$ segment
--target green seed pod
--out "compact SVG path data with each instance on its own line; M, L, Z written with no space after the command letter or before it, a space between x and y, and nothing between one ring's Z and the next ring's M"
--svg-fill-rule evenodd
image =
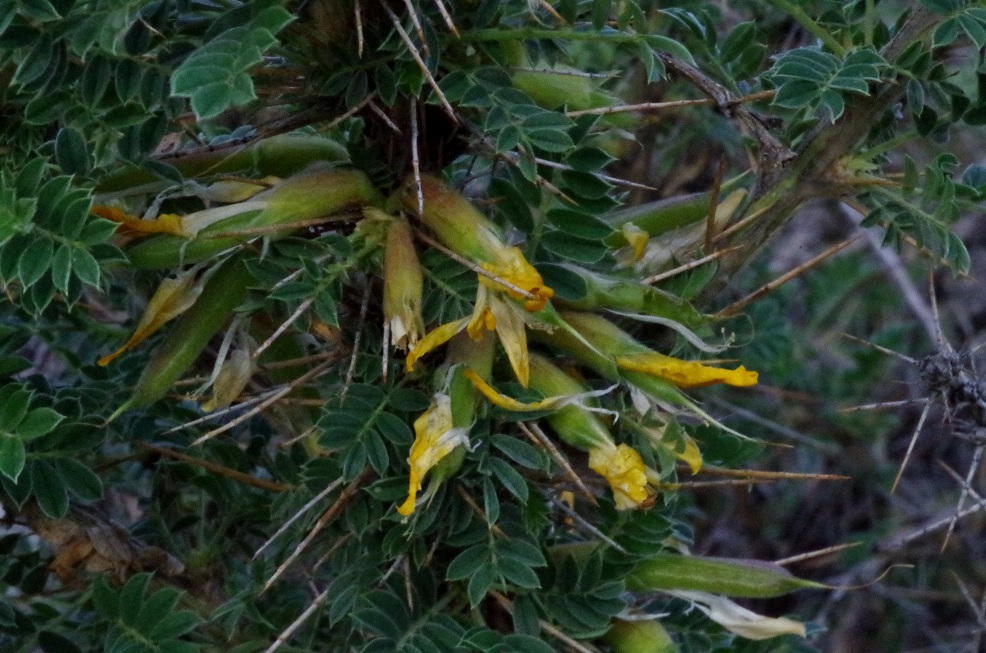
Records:
M645 621L630 621L614 620L611 628L604 637L604 641L612 647L614 653L676 653L678 648L659 620L654 619Z
M653 316L669 319L679 323L690 329L697 329L709 324L709 318L701 314L688 302L672 294L653 287L642 284L635 280L604 275L571 264L557 264L563 268L581 276L586 286L586 293L582 298L564 303L580 310L591 310L606 309L621 312Z
M639 562L625 579L629 589L637 591L660 590L681 590L706 592L733 597L764 598L775 597L801 589L824 588L822 584L798 578L779 565L761 561L690 556L668 553L661 553Z
M341 163L349 160L345 147L330 139L311 135L281 134L257 142L231 147L221 147L212 151L201 151L199 147L194 154L179 154L163 160L178 170L187 179L252 170L262 177L270 175L286 177L296 174L314 163ZM101 179L95 190L99 194L125 194L128 190L151 193L167 187L171 182L164 181L147 170L133 166L128 166Z
M126 250L132 266L144 269L167 269L186 263L197 262L258 237L252 230L289 225L331 215L347 207L376 203L381 199L370 181L362 172L350 170L321 170L308 172L289 178L243 203L244 212L211 224L201 229L190 239L172 235L156 235L141 239ZM275 238L291 233L288 228L265 235ZM194 221L194 215L183 218L190 222Z
M701 192L692 194L672 197L615 211L603 217L604 221L611 225L616 231L605 240L606 244L615 247L628 244L621 231L624 225L631 224L644 231L652 237L706 220L709 212L710 192ZM749 173L744 173L724 182L720 188L720 192L728 192L740 187Z
M211 339L227 321L246 296L248 284L253 280L240 257L234 257L226 262L212 275L195 304L179 317L140 377L132 396L116 413L114 417L126 409L149 404L161 398L195 361Z

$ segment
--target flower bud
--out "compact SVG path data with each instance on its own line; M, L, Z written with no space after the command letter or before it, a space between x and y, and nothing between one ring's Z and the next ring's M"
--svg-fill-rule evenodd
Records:
M394 218L387 231L384 253L383 270L384 294L383 303L384 319L390 327L391 345L405 350L416 344L424 328L421 313L421 303L423 284L422 272L414 245L410 225L402 218Z

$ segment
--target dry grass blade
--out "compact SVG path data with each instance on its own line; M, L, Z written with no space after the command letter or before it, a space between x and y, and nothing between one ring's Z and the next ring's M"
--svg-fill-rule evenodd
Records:
M918 399L913 399L873 403L843 408L840 408L838 412L843 413L850 413L865 410L877 410L903 407L927 401L926 397Z
M552 457L559 465L565 473L588 499L594 505L598 505L595 497L572 467L570 463L538 425L534 423L529 424L522 422L518 422L518 425L525 434L537 445L547 450Z
M710 481L692 481L672 482L662 483L657 486L657 490L670 491L676 491L717 487L740 486L746 486L761 483L771 483L780 481L780 478L756 478L750 477L745 478ZM823 479L815 477L811 480L846 480L848 477L827 478Z
M264 551L281 535L294 523L319 502L338 487L342 482L341 478L332 482L323 490L310 500L289 518L266 542L257 549L252 558L255 560Z
M716 103L710 99L699 99L697 100L679 100L663 102L651 102L595 108L581 110L567 111L565 115L571 118L587 115L607 115L619 113L639 111L653 111L676 108L693 106L710 105Z
M731 317L740 313L745 307L761 298L775 289L841 251L858 240L861 236L855 236L834 245L808 261L798 266L786 273L762 286L750 294L718 312L715 316L719 318Z
M429 84L439 99L443 107L454 122L458 123L458 120L452 107L422 58L420 54L396 15L385 2L380 4L388 15L395 29L424 75Z
M321 530L339 514L370 476L370 468L364 468L360 475L347 486L328 509L322 515L311 530L282 564L275 571L262 588L261 593L266 592L272 585L294 562L300 556Z
M321 592L315 599L298 618L282 631L271 645L264 653L273 653L279 649L294 633L299 628L303 625L320 606L324 603L328 596L330 587Z

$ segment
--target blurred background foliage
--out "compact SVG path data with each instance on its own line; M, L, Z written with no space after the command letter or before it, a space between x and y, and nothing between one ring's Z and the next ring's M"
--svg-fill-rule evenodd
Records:
M986 116L986 7L963 0L880 1L416 0L0 0L0 554L0 649L25 652L484 651L983 651L985 578L980 495L986 392L976 371L986 307L982 209L986 168L979 145ZM680 390L617 366L618 343L563 344L580 318L557 308L605 315L649 348L685 359L759 371L756 387ZM592 396L567 407L520 413L485 400L461 374L466 362L501 393L528 403L551 395L514 374L510 321ZM422 333L470 316L488 300L499 330L474 345L464 334L407 370L386 297L421 276L419 326L412 306L401 325ZM437 395L454 401L443 436L470 437L432 469L409 518L394 510L408 496L409 448L441 405ZM633 445L651 471L642 505L624 511L585 451ZM515 292L475 274L515 244L543 277ZM388 271L390 232L407 217L418 258ZM563 410L612 434L605 443L565 430ZM442 220L472 227L450 236ZM467 200L478 214L447 209Z

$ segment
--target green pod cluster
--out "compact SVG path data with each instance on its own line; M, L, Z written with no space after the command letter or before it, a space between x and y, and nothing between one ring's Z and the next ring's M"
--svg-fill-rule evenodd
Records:
M802 589L825 588L822 584L798 578L779 565L762 561L692 556L667 553L660 553L638 563L625 579L628 588L635 591L672 590L699 591L734 597L757 598L771 598Z
M296 224L337 213L345 208L378 203L380 198L370 180L363 173L353 170L314 170L287 179L270 189L251 198L248 206L257 207L207 226L190 239L172 235L156 235L141 239L126 250L132 266L143 269L169 269L183 264L201 261L257 237L251 230ZM282 230L270 235L274 237L286 235L291 230Z
M142 374L131 397L117 413L130 408L149 404L160 399L191 366L205 348L210 340L232 316L233 312L246 299L247 289L253 278L248 271L241 257L233 257L225 262L208 280L201 294L192 307L178 318Z

